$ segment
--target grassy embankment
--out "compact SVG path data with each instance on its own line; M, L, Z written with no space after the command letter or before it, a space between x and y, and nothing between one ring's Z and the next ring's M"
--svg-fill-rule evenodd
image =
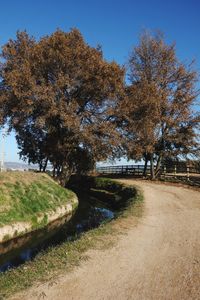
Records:
M73 267L78 265L82 260L88 258L86 254L87 250L92 248L99 249L104 249L113 245L119 235L124 233L131 226L135 226L139 217L141 217L143 209L143 197L140 191L133 187L128 187L105 178L99 178L94 180L90 188L90 192L92 192L92 196L100 196L101 200L106 201L110 201L118 203L116 209L118 206L118 213L115 218L111 222L102 224L101 226L84 233L79 236L75 236L74 240L68 241L47 250L41 253L32 261L27 262L22 266L0 274L0 298L3 299L14 293L27 288L39 281L41 282L49 280L51 285L52 284L56 283L57 276L63 272L70 271Z
M12 225L20 222L30 224L32 230L33 229L45 226L48 222L48 212L55 212L57 208L67 204L68 203L76 206L77 204L73 203L72 199L75 198L75 194L71 191L61 187L46 174L30 172L4 172L0 174L0 229L7 225ZM3 238L4 240L9 239L9 234ZM16 231L15 235L18 235Z

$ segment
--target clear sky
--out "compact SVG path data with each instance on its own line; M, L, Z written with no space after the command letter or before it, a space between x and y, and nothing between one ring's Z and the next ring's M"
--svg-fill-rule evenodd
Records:
M97 1L93 0L72 0L74 1L62 0L10 0L8 1L0 1L0 46L7 42L9 38L15 38L16 31L26 29L28 33L38 38L44 35L49 34L58 28L68 31L71 27L77 27L82 33L86 40L91 46L102 45L105 58L109 60L115 60L120 64L124 64L127 60L128 55L133 46L137 44L140 32L144 29L159 29L164 32L167 42L176 42L177 54L182 61L187 61L196 60L196 68L200 70L200 41L199 37L200 29L200 0L145 0L101 0ZM18 161L17 148L13 133L6 140L5 151L6 149L6 161Z

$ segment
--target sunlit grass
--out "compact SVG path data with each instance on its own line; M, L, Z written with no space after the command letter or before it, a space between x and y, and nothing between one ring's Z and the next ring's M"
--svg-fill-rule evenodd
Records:
M44 174L36 174L29 172L24 173L22 172L6 172L1 174L0 181L0 226L1 226L15 222L31 222L37 214L55 210L57 207L67 203L73 196L73 192L63 188L51 179L48 175Z

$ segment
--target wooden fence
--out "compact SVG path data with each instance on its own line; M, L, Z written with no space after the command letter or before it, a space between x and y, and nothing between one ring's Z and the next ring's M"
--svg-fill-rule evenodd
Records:
M97 168L97 172L102 174L117 175L130 175L141 176L143 175L144 167L143 165L122 165L118 166L114 166L100 167ZM148 165L147 172L150 173L150 169Z
M170 166L171 165L166 166L162 166L162 167L159 172L159 177L162 178L173 178L183 180L191 181L195 183L200 184L200 168L197 168L189 166L176 165ZM115 166L97 167L97 173L98 173L102 175L121 176L143 177L144 168L144 165L121 165L119 166ZM150 176L150 166L147 166L147 176Z

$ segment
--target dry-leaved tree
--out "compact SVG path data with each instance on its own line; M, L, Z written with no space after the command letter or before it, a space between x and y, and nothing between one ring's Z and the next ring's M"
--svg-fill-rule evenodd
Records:
M80 32L76 29L72 29L69 33L58 30L51 35L44 37L37 41L25 32L18 32L15 40L10 40L3 48L2 55L1 78L0 100L3 118L2 122L8 121L10 127L15 130L21 157L26 159L30 162L39 164L41 170L45 170L48 161L53 165L55 174L66 177L74 171L80 170L80 166L85 166L82 160L88 160L88 164L92 164L97 160L105 159L116 152L118 148L115 128L109 117L111 111L115 109L117 101L123 90L124 69L119 67L115 62L108 62L103 58L102 51L99 47L95 48L89 46L84 40Z
M124 146L130 159L144 159L145 163L144 175L146 175L146 168L149 161L151 166L151 177L154 178L158 175L163 159L167 157L179 157L182 155L195 154L199 148L198 131L199 121L199 117L195 112L195 107L198 93L196 88L197 74L192 68L192 64L187 66L179 61L175 55L175 45L167 45L164 41L162 34L160 33L153 35L146 32L141 35L140 41L138 46L134 48L130 56L128 68L130 84L126 87L126 96L123 101L120 101L118 112L120 126L125 138L124 142Z

